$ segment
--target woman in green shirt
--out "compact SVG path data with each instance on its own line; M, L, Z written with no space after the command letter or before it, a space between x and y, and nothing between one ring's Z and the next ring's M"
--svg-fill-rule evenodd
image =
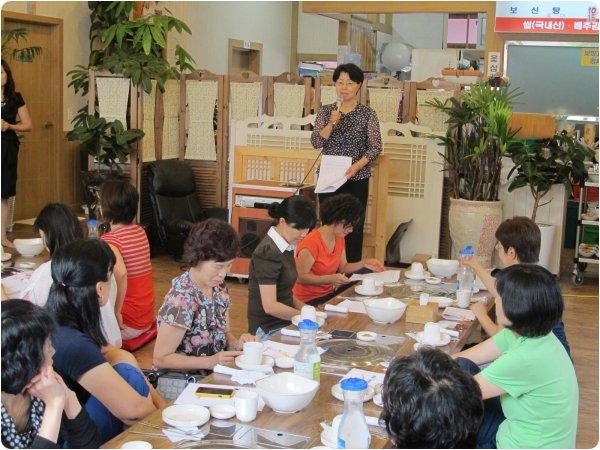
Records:
M292 196L279 203L273 203L269 208L268 213L274 220L274 224L253 253L250 264L249 273L249 294L248 313L249 331L261 339L266 339L280 329L288 325L294 316L300 314L300 310L304 304L293 297L292 290L297 278L297 274L294 256L295 247L315 224L316 216L314 204L306 198L298 196Z
M485 400L485 417L479 433L478 448L574 448L576 441L578 402L579 395L577 379L572 362L565 349L551 330L561 321L563 309L563 298L555 277L541 266L525 265L515 265L501 271L496 277L496 289L499 295L496 301L496 312L499 324L505 327L502 331L476 346L454 355L460 365L475 374ZM487 367L480 371L478 366L488 363Z

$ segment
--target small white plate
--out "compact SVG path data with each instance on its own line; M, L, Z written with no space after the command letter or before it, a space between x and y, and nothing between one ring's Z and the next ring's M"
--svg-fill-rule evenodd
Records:
M450 306L454 303L454 299L447 297L429 297L429 302L434 302L438 303L438 307L440 308L444 308Z
M344 401L343 391L339 383L336 384L331 387L331 393L333 397L341 401ZM365 393L363 398L363 402L366 402L372 399L375 394L375 390L372 386L368 386Z
M442 334L440 335L441 339L436 343L429 343L422 342L422 338L423 332L418 332L417 335L418 342L420 345L439 346L444 346L449 344L451 340L451 336L450 336L446 334Z
M173 405L163 410L162 415L163 421L169 425L178 428L187 428L200 426L207 422L210 418L210 411L205 407L193 404L181 404L179 405Z
M412 280L423 280L427 278L431 278L431 274L427 271L425 271L420 275L414 274L413 275L411 271L407 271L403 273L405 277Z
M381 407L383 407L382 395L380 392L379 394L375 394L373 398L373 402L376 406Z
M435 277L429 277L425 279L425 280L427 284L436 285L441 284L442 281L441 278Z
M12 258L12 254L7 252L3 252L1 256L1 262L5 262L11 259Z
M374 296L379 295L383 293L383 287L381 286L376 286L374 290L370 291L365 290L362 285L359 285L355 286L355 292L359 294L359 295L368 296Z
M327 313L321 311L317 311L316 314L317 318L317 322L320 327L324 325L326 321L327 315ZM301 316L302 315L297 315L292 318L292 324L298 327L298 323L303 320Z
M212 417L216 419L220 419L222 420L229 419L235 416L235 407L231 405L227 404L217 404L210 407L210 412Z
M370 342L375 341L377 338L377 333L369 331L361 331L357 333L357 339L361 341Z
M245 360L245 355L240 355L235 358L235 362L236 366L240 368L240 369L254 371L270 372L270 371L274 365L274 359L269 356L263 355L262 359L261 364L257 365L253 364L248 364Z

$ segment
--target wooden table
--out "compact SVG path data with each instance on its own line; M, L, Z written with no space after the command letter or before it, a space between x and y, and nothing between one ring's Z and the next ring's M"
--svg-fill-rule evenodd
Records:
M340 377L328 374L321 374L320 389L310 405L300 412L288 415L275 413L267 405L250 425L260 428L271 429L312 437L308 447L320 445L321 421L330 421L337 415L343 413L343 402L336 399L331 395L331 387L340 381ZM344 314L328 312L328 318L324 330L345 329L356 331L368 330L382 334L402 336L407 332L422 331L424 325L404 322L405 315L397 323L386 325L375 324L366 314L352 313ZM154 448L170 448L174 446L166 437L162 438L132 434L131 431L138 431L155 433L160 431L136 424L105 444L102 448L120 448L124 442L135 440L145 440L151 442ZM478 325L477 321L461 323L463 328L459 338L441 349L449 353L454 353L460 350ZM387 441L384 428L370 427L372 433L371 448L383 448ZM201 382L215 384L232 385L230 377L222 374L212 374ZM364 403L364 414L371 416L379 416L382 410L370 401ZM414 341L409 337L397 351L397 355L405 355L413 352ZM407 293L406 287L402 288L385 288L382 296L398 296ZM156 411L145 419L156 425L163 425L161 417L162 411ZM278 334L272 340L292 344L298 344L300 340ZM364 369L374 371L385 371L380 365ZM352 287L341 295L355 296ZM338 297L330 301L331 305L339 303L342 299ZM411 293L416 298L419 293ZM233 417L232 422L237 421Z

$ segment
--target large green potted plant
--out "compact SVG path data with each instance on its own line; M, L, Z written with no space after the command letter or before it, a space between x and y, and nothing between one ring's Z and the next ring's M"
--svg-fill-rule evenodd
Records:
M167 37L170 32L191 33L189 27L182 21L172 16L169 11L141 15L141 9L135 7L142 2L88 2L90 13L90 55L87 67L79 65L67 73L70 78L69 86L77 93L86 96L89 90L88 81L89 70L103 70L129 78L134 86L141 86L149 94L152 89L152 80L156 80L156 86L162 91L167 80L180 78L181 72L194 70L193 66L194 60L180 45L175 45L175 64L170 64L165 55ZM132 146L144 136L143 131L136 129L126 130L126 125L118 121L109 122L99 117L96 100L93 114L89 114L87 106L82 107L72 121L74 128L68 135L69 140L77 140L82 143L83 159L90 155L94 158L95 170L91 172L85 171L82 175L86 202L91 210L96 204L98 187L107 177L123 176L120 164L126 162L132 150Z
M474 246L477 258L486 267L491 266L491 258L494 248L494 233L502 219L502 203L498 197L502 159L507 153L508 145L518 132L509 126L513 102L518 93L508 87L493 87L488 84L478 84L463 92L460 99L451 98L443 102L437 99L427 103L448 115L448 130L444 137L434 136L446 150L439 153L444 159L444 170L447 174L450 184L450 198L449 224L454 254L457 255L459 249L468 245Z
M542 236L542 242L540 250L540 264L550 269L550 260L555 231L555 226L537 221L538 209L553 200L544 201L555 185L563 185L565 189L565 196L570 196L573 185L582 185L587 173L584 160L594 156L593 150L575 138L564 134L555 135L552 139L534 140L514 140L509 146L508 153L514 165L508 174L509 186L507 191L512 192L519 189L529 189L533 202L530 218L537 223L540 228Z

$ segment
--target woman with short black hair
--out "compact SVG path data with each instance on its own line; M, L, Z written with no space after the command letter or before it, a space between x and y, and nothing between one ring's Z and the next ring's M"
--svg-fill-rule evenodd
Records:
M484 421L479 433L478 448L574 448L576 436L579 392L577 380L572 362L565 348L552 331L561 319L563 310L563 299L555 276L542 267L529 264L519 264L503 269L496 277L496 288L498 295L496 302L496 313L499 323L505 327L491 338L454 356L459 364L473 374L481 389L485 405ZM478 366L488 363L487 367L480 371Z
M73 391L66 387L62 379L52 368L54 350L51 339L55 324L47 311L27 301L14 299L1 302L2 380L2 403L1 407L2 443L6 448L61 448L65 441L70 448L98 448L101 444L97 429L87 413L82 407Z
M350 193L360 201L362 214L353 231L346 239L346 250L349 263L362 260L362 249L364 216L367 205L369 182L371 171L370 165L376 160L382 150L382 143L379 124L375 111L359 102L360 89L365 77L362 70L354 64L349 63L336 67L333 76L338 100L337 104L323 105L318 112L311 138L313 147L322 149L324 155L347 156L352 158L352 165L345 174L348 181L333 193L319 194L320 201L340 193Z
M248 293L249 297L248 308L249 331L263 340L289 324L292 318L300 313L303 303L293 297L292 290L297 278L297 273L294 256L295 247L308 233L309 229L315 225L316 219L314 204L304 197L294 196L287 198L280 203L274 203L269 207L268 214L274 220L273 225L253 253L250 263Z
M378 260L370 258L352 263L347 262L345 246L345 238L350 234L360 221L363 212L359 201L353 196L349 194L339 194L325 200L320 206L321 226L311 231L298 245L296 257L296 265L298 273L298 279L293 290L294 296L303 302L318 305L323 303L336 296L336 289L340 288L349 281L345 274L353 273L365 269L378 272L383 270L383 265Z
M228 363L242 353L244 343L257 340L252 334L244 333L238 339L229 331L229 312L231 300L224 280L239 250L239 242L236 232L228 223L215 219L209 219L195 225L191 230L184 245L183 261L186 272L172 280L172 285L157 316L159 326L153 359L154 364L157 368L183 370L211 370L215 365Z
M53 314L58 326L53 336L53 341L56 352L53 366L75 392L98 427L103 443L121 432L125 421L140 420L155 410L149 386L144 376L135 363L135 359L122 350L123 362L115 361L108 362L101 349L106 343L100 321L100 306L107 304L110 287L109 281L115 262L115 257L107 243L97 239L75 241L57 250L53 257L51 266L53 283L49 296L47 307Z

